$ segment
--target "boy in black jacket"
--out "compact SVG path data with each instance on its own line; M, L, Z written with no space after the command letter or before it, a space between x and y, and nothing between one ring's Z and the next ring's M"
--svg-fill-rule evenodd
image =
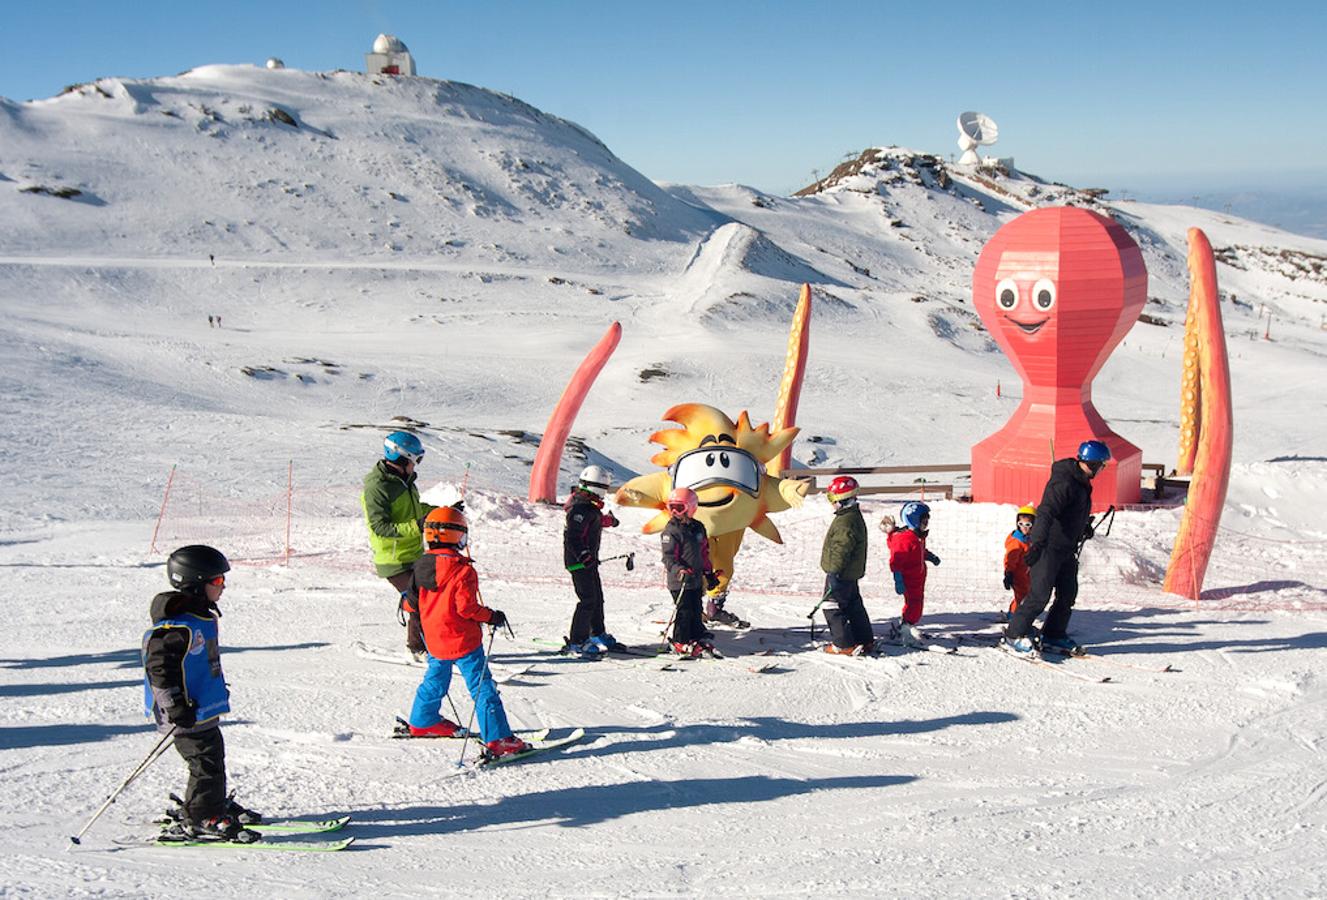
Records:
M242 826L261 822L261 816L236 804L227 796L224 745L219 726L219 716L229 711L229 695L219 659L218 602L224 590L229 564L223 553L206 545L191 545L177 549L167 560L167 573L174 590L157 594L151 605L152 627L144 634L142 647L147 715L154 719L160 732L174 735L173 743L189 768L189 782L181 808L170 813L177 821L162 833L161 840L227 840L250 843L259 839L258 833Z
M605 629L603 592L598 566L602 528L618 526L619 522L612 513L603 511L604 495L611 485L611 476L602 466L590 465L582 471L579 482L565 502L566 520L564 531L564 565L571 576L578 600L571 623L570 633L565 642L564 652L575 653L587 658L596 658L612 649L617 642Z

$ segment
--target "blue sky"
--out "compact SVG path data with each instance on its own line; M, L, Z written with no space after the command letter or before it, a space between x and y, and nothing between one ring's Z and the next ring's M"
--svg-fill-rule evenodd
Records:
M261 63L271 54L300 69L363 68L363 54L381 30L398 35L414 52L420 74L498 89L587 127L628 163L656 180L703 184L737 181L782 194L802 186L849 154L877 144L896 144L947 155L956 151L954 117L965 108L985 111L1000 124L1001 140L990 152L1015 157L1020 168L1050 179L1143 195L1166 187L1181 196L1308 186L1327 189L1327 53L1327 5L1303 3L1061 3L722 2L380 2L332 0L325 2L130 3L73 1L41 4L0 0L7 49L0 56L0 95L19 100L55 95L64 85L111 75L138 77L169 75L204 63Z

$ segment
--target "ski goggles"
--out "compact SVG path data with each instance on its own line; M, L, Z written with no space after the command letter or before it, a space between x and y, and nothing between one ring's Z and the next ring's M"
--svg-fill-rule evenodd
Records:
M722 485L735 488L755 497L759 493L763 474L760 464L752 454L733 445L723 444L710 444L682 454L669 470L673 487L685 487L697 491L713 486Z
M226 579L224 575L219 575L211 579L207 579L206 583L213 586L223 587L226 583Z

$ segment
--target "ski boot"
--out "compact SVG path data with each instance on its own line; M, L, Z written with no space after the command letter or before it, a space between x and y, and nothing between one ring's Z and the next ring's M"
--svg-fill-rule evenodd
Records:
M606 656L612 644L605 640L605 635L597 635L589 638L579 645L576 651L582 659L600 659Z
M1001 638L999 646L1003 650L1016 657L1032 660L1039 660L1041 655L1031 637L1026 635L1015 638L1006 635Z
M863 645L852 645L848 647L841 647L831 642L825 645L823 649L826 653L833 655L858 656L864 655L866 651Z
M909 647L916 647L924 645L929 639L914 625L905 621L901 620L898 624L898 641L902 646Z
M484 755L489 759L496 759L507 756L524 753L534 748L529 743L513 735L487 742L485 746Z
M228 815L219 815L205 818L197 822L177 821L162 829L156 840L164 843L194 841L222 841L240 843L254 843L261 839L259 832L246 828L234 818Z
M248 809L237 803L234 799L233 790L227 797L225 815L232 817L243 826L261 824L264 816L259 812Z
M438 737L449 738L454 736L463 729L458 724L445 718L435 724L418 728L412 724L407 725L410 737Z
M1068 656L1082 656L1085 652L1083 647L1067 635L1053 637L1042 634L1038 643L1039 648L1044 651L1048 651Z
M738 629L750 628L750 622L744 620L723 608L727 598L727 594L723 593L707 599L702 615L702 620L707 623L714 623Z

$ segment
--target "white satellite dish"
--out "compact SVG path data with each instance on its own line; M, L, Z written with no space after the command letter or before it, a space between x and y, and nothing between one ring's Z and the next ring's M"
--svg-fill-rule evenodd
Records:
M956 122L961 135L957 142L963 153L958 162L964 165L978 165L981 161L976 151L976 147L994 144L998 138L998 127L994 120L984 114L972 111L967 111L960 114Z

